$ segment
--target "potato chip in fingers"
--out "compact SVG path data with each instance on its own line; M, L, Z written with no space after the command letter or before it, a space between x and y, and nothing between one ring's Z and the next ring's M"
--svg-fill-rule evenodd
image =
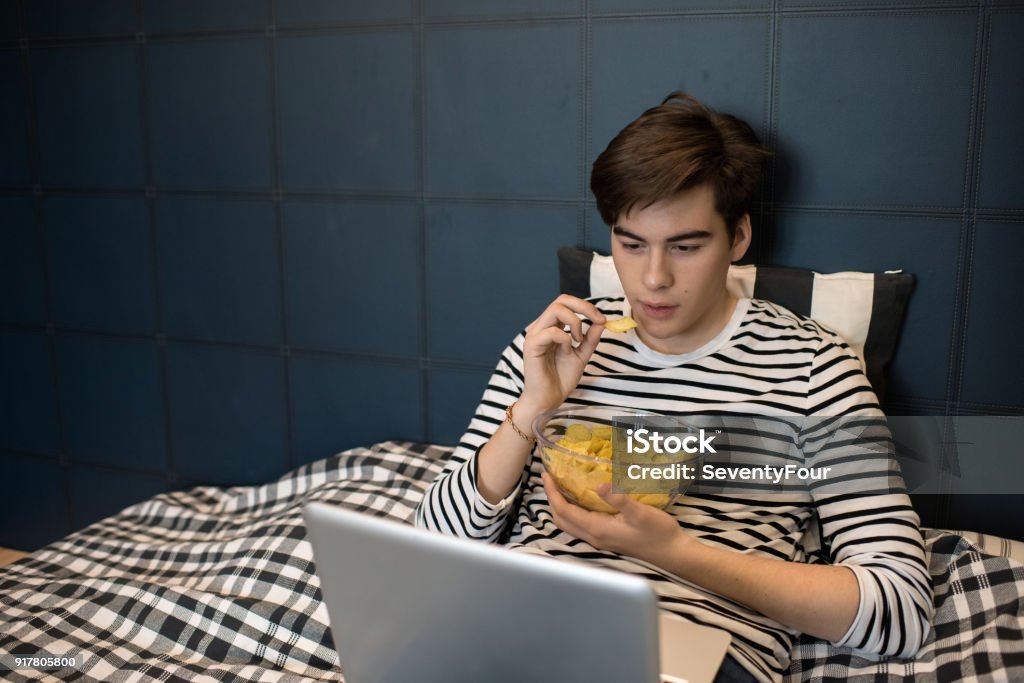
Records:
M618 319L610 320L605 323L605 328L612 332L623 333L633 328L637 327L637 322L628 316Z

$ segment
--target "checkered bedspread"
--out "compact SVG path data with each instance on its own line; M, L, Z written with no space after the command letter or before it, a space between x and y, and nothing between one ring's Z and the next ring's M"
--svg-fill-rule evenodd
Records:
M437 446L387 442L349 451L303 467L269 485L229 489L207 488L161 495L93 525L0 570L0 653L78 655L83 660L77 670L0 671L4 680L259 681L341 680L300 511L305 502L319 500L406 521L451 450ZM926 536L937 606L934 633L914 661L880 661L807 639L795 645L790 681L1024 680L1024 564L986 553L960 535L928 529Z

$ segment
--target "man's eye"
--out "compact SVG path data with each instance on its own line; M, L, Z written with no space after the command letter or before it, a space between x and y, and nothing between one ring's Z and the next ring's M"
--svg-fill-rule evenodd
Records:
M696 251L699 247L696 245L673 245L673 249L678 253L684 253Z
M641 248L642 245L638 243L633 243L623 242L622 247L627 251L635 251Z

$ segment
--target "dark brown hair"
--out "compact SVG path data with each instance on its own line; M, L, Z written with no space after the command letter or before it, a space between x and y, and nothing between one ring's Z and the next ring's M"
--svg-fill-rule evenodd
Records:
M707 182L714 191L716 211L724 218L731 240L740 219L749 212L761 181L763 161L767 154L750 125L734 116L713 111L685 92L673 92L658 106L648 110L620 132L594 162L590 185L603 221L610 226L636 206L643 208Z

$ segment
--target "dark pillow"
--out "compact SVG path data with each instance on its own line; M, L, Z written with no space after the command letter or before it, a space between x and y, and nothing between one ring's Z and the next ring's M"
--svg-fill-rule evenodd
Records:
M803 269L748 265L730 267L728 285L734 295L763 299L779 304L798 314L811 318L837 333L848 343L864 364L867 376L880 400L884 398L886 386L886 372L894 354L906 307L914 282L913 276L898 270L878 273L844 272L825 274ZM623 292L611 258L588 250L572 247L561 247L558 252L561 292L581 297L622 296Z

